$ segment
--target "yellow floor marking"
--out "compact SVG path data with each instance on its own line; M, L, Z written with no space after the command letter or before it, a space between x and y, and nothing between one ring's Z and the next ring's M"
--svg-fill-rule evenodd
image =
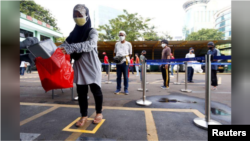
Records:
M40 117L50 112L55 110L56 109L60 107L58 106L55 106L51 107L51 108L44 111L31 117L20 122L20 126L21 126L27 123Z
M62 131L77 132L82 133L86 133L95 134L96 132L104 122L105 120L106 119L102 119L102 121L96 125L96 126L92 131L90 130L74 129L70 129L70 127L72 127L80 118L81 117L78 118L67 126L68 127L65 127ZM88 118L88 120L92 121L95 119L93 118Z
M119 92L121 93L115 94L116 95L127 95L123 92Z
M147 137L148 141L158 141L158 136L156 127L152 113L152 111L150 110L145 110L146 127L147 133Z
M81 136L82 132L76 132L72 133L67 139L64 140L67 141L74 141L78 139L76 138L79 138ZM78 129L84 130L88 128L91 123L90 119L89 121L88 119L83 127L79 127ZM89 117L92 118L95 116L95 112ZM68 127L68 129L72 126L68 126L64 128L64 129Z
M195 109L193 109L192 112L200 118L205 118L205 114L204 116L202 113Z
M107 106L103 106L103 109L109 109L124 110L140 111L148 110L155 111L162 111L177 112L193 112L193 109L174 109L158 108L136 108L130 107L132 108L128 107L117 107ZM28 103L20 102L20 105L26 105L35 106L33 105L42 106L51 106L64 107L75 108L79 108L79 106L78 105L74 105L58 104L54 104L38 103ZM90 106L87 107L91 108L95 108L95 106L88 105Z
M218 80L218 84L221 84L221 77L219 77Z

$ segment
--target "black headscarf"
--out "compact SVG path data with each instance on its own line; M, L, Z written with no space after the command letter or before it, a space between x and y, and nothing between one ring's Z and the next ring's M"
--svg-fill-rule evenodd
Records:
M91 21L88 8L85 5L84 7L86 10L86 16L88 16L86 20L87 21L83 26L79 26L76 24L73 30L70 34L66 39L66 40L69 44L74 43L78 43L84 41L86 41L88 37L89 30L91 27Z
M86 13L87 19L86 17L86 22L83 26L79 26L76 24L73 30L70 34L66 39L66 40L69 44L73 43L77 43L82 42L87 40L89 32L90 32L91 26L91 21L89 13L89 9L84 5L79 5L83 7L84 7L85 11L86 9ZM74 60L78 60L81 57L82 53L74 53L70 54L70 56L72 61L72 57ZM78 11L81 13L84 11ZM73 13L74 15L74 12L75 8L74 8ZM79 6L78 4L77 6Z

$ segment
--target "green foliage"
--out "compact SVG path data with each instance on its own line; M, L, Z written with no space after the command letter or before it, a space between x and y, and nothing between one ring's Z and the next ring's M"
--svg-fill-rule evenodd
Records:
M187 36L186 40L188 41L195 40L195 41L202 40L223 40L223 32L221 32L216 29L202 29L196 32L193 32Z
M152 27L148 28L148 30L147 31L143 33L143 37L145 41L157 41L162 39L164 37L159 37L155 31L154 32L155 28L153 25Z
M119 39L118 35L119 31L123 30L124 31L126 32L126 40L129 41L136 41L144 39L145 40L158 40L159 38L154 30L155 28L154 26L150 27L149 28L148 22L152 21L151 20L150 18L143 18L139 15L137 13L131 14L129 13L125 10L123 10L125 14L121 15L118 15L118 17L114 19L109 20L109 24L102 25L101 24L97 30L99 31L99 40L104 41L116 41Z
M59 42L63 43L66 39L66 37L61 37L59 38L55 38L55 42L61 43Z
M46 23L54 27L54 30L59 31L61 30L57 27L56 19L52 16L52 15L49 10L48 10L44 8L38 4L37 4L33 1L29 1L23 0L21 1L20 2L20 12L30 16L36 19Z

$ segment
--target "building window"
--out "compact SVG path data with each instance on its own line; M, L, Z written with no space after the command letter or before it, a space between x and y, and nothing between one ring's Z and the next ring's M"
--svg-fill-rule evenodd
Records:
M40 40L43 41L49 39L51 38L46 36L40 35Z
M23 33L26 39L28 37L33 37L33 32L28 31L23 29L20 29L20 33Z

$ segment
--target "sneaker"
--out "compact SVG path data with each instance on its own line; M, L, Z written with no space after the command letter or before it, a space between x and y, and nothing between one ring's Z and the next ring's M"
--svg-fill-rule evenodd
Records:
M120 90L118 88L115 92L115 94L119 94L120 92Z
M172 75L170 75L170 77L175 77Z
M124 92L127 96L129 94L128 90L124 90Z
M163 86L160 87L163 89L167 89L167 87Z
M217 90L217 87L212 87L211 90Z
M188 81L188 83L195 83L192 81Z

